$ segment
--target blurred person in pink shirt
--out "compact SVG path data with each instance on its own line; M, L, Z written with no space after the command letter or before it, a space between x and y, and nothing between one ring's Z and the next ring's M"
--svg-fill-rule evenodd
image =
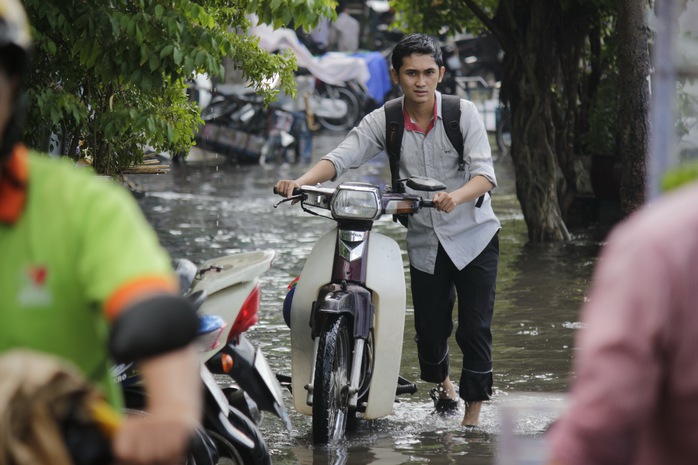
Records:
M698 463L698 182L666 196L637 212L622 223L612 232L601 254L593 279L588 300L582 310L583 329L579 330L573 370L575 376L571 385L569 408L551 428L546 437L551 465L693 465Z

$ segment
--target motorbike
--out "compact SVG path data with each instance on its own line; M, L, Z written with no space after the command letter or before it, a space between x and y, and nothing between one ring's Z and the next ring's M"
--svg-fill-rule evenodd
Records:
M372 230L373 223L386 214L413 214L425 207L433 207L433 202L414 193L442 190L446 187L440 182L425 177L411 177L400 181L409 189L406 193L390 192L372 184L347 182L334 187L304 186L294 190L293 196L277 203L276 207L287 201L298 201L305 212L334 220L337 226L318 239L305 263L290 300L291 374L288 387L293 396L293 405L299 413L312 416L312 434L314 444L335 443L343 438L348 424L360 417L367 420L391 415L396 395L416 392L416 385L399 376L403 340L406 297L404 271L401 250L394 239Z
M220 152L238 164L263 164L267 162L286 159L289 151L297 148L304 132L298 122L303 120L299 116L275 103L267 105L262 95L257 95L248 88L243 89L219 84L215 89L206 92L209 96L207 105L200 110L203 123L195 134L197 145L204 149Z
M201 324L196 342L201 358L200 374L204 388L204 417L201 429L192 441L189 462L197 464L242 464L270 465L271 461L267 445L259 429L263 410L278 416L290 431L291 424L284 403L280 385L265 359L263 353L246 338L244 333L256 323L260 300L259 276L270 267L275 252L269 250L234 254L209 260L198 266L187 260L179 259L175 265L181 288L198 310ZM123 389L127 414L144 414L145 394L137 365L132 363L114 367L112 374Z

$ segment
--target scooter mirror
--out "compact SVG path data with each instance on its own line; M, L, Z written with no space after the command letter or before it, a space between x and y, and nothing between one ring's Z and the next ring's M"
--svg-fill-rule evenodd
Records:
M413 176L406 179L406 185L412 189L419 191L436 191L445 190L446 186L439 181L431 178L420 176Z

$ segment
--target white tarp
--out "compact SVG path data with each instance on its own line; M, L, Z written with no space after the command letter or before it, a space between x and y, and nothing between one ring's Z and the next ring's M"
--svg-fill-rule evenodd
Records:
M312 55L305 45L301 43L292 29L282 28L275 30L266 24L257 24L251 28L250 32L260 38L260 48L272 52L286 49L292 51L296 57L299 67L305 68L319 80L332 85L340 85L351 80L355 80L365 85L369 79L370 75L367 63L361 58L349 56L339 53L328 53L318 57Z

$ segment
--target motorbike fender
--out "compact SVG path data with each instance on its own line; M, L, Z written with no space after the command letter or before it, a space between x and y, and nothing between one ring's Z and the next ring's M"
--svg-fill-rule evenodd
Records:
M364 416L368 419L384 417L392 413L402 353L406 296L404 270L401 250L393 239L372 230L369 242L369 259L367 265L367 287L371 290L375 310L373 327L375 347L373 379ZM314 342L312 338L310 322L312 304L317 298L322 286L328 283L331 277L336 236L336 229L332 229L318 240L307 259L296 287L291 309L292 392L294 408L301 414L312 415L312 406L306 405L307 391L305 387L311 379L314 353Z
M200 373L204 388L204 425L207 430L212 430L226 438L233 443L251 449L255 447L254 441L242 431L237 428L229 421L228 414L232 407L210 371L202 363L200 366Z
M290 430L291 426L289 417L284 404L281 386L268 364L261 350L255 347L243 334L238 337L237 343L228 343L222 351L232 356L234 361L232 370L229 374L257 405L262 410L268 411L276 415L284 421L285 426Z
M374 311L370 291L360 285L348 284L345 290L340 284L333 284L322 287L318 300L315 303L315 308L311 323L312 336L316 337L320 334L325 315L332 314L347 313L351 314L354 322L353 337L367 339L373 326L373 319Z
M191 287L190 294L200 291L206 292L206 297L199 310L200 314L221 316L228 324L218 340L226 341L235 320L248 296L259 282L259 276L268 270L275 255L274 250L260 250L249 252L235 253L208 260L200 265L198 274ZM201 353L201 361L206 362L220 350L216 348Z

